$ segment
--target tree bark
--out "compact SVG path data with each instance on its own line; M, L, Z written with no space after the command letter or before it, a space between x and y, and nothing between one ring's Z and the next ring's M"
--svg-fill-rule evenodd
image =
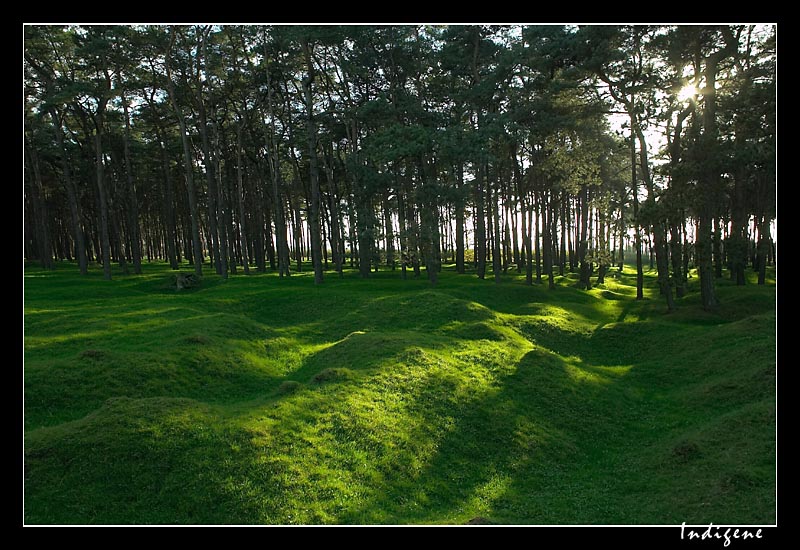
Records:
M78 200L74 182L72 178L70 164L64 142L60 114L53 106L50 110L56 141L61 155L61 162L63 181L67 195L68 203L72 225L72 231L80 273L85 276L88 271L85 241L85 237L81 222L81 218Z
M476 221L476 248L477 276L481 279L485 279L486 263L486 231L484 213L485 212L483 187L484 183L484 168L481 162L476 178L476 183L475 187L476 199L475 215Z
M463 176L463 164L459 162L457 168L457 189L458 197L455 204L456 242L456 269L457 273L461 274L465 273L465 241L464 236L465 214L465 209L464 200L462 196L464 183Z
M141 274L141 242L139 224L139 214L137 193L131 165L129 141L130 143L130 120L127 99L123 90L120 97L123 109L125 128L123 135L123 145L124 161L127 184L127 192L129 200L128 221L131 243L131 253L134 266L134 274Z
M240 238L240 242L243 243L241 248L243 268L245 275L249 275L249 267L250 261L246 244L248 240L248 235L246 229L245 204L243 177L242 133L243 120L239 119L237 123L236 159L237 169L237 185L238 205L239 211L238 222Z
M303 36L301 43L304 54L307 74L302 83L305 98L306 108L307 135L309 159L309 171L311 194L310 200L309 225L311 244L311 252L315 284L321 284L323 280L323 270L321 254L321 242L319 222L320 214L320 196L318 166L316 148L316 124L313 113L313 104L312 85L314 78L314 72L311 55L311 49L307 38Z
M169 62L171 51L175 41L175 28L170 26L170 44L165 57L167 80L168 94L177 118L181 135L184 157L184 163L192 238L192 256L196 276L202 276L202 270L203 254L200 242L200 231L199 226L196 193L193 176L193 168L189 140L185 121L182 111L178 105Z
M103 262L103 267L104 279L111 280L111 252L108 222L109 213L104 178L104 168L102 142L103 114L99 107L95 119L96 127L94 139L95 149L96 181L98 193L100 212L101 250Z

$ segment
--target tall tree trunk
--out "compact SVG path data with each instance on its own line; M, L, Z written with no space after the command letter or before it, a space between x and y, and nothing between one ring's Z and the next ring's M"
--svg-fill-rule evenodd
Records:
M399 228L399 237L401 268L401 275L403 280L406 280L407 276L407 263L409 255L408 248L408 233L406 225L406 220L407 220L404 196L404 189L399 185L397 185L398 214Z
M620 207L619 230L618 234L619 238L619 250L618 269L621 274L624 270L624 251L626 227L625 225L624 210L624 197L620 202Z
M631 183L633 202L634 234L634 244L636 255L637 285L637 289L636 300L643 300L643 275L641 241L641 234L638 216L639 209L638 192L638 186L636 170L636 145L635 141L636 137L633 129L634 115L631 114L632 127L630 139ZM633 114L633 107L631 107L628 112Z
M129 199L128 224L132 246L131 251L135 274L141 274L141 242L139 226L139 222L138 201L135 182L133 175L131 165L129 141L130 143L130 120L127 99L123 90L120 97L123 109L125 128L123 135L123 145L124 161L127 184L127 194Z
M72 231L80 273L85 276L88 271L85 241L85 237L82 226L78 200L74 182L72 178L70 164L64 142L62 130L61 118L58 112L55 108L51 107L50 111L56 140L60 152L63 181L66 190L72 225Z
M386 264L390 269L395 270L394 245L394 237L392 227L391 213L389 199L389 190L385 189L383 197L384 231L385 234Z
M165 226L166 233L165 237L166 245L166 250L171 269L175 270L179 269L179 253L176 249L177 238L177 234L174 193L172 180L169 169L169 162L165 145L164 137L159 134L162 170L165 184L164 191L165 192L163 208L166 227Z
M30 189L30 200L33 213L36 241L37 255L43 269L53 269L51 235L51 225L45 198L41 175L41 169L37 152L30 142L26 132L25 137L25 144L28 150L26 156L31 166L32 175L29 179Z
M561 239L560 246L559 269L559 275L563 276L567 261L567 247L568 235L567 230L568 224L569 200L566 192L562 192L561 209Z
M542 271L541 266L542 256L541 252L542 246L540 231L540 219L542 210L541 203L541 194L535 191L533 193L534 203L529 216L529 225L533 225L535 248L535 257L536 283L541 285L542 281L541 279Z
M420 236L422 248L425 252L426 273L432 286L436 285L438 281L439 261L438 208L435 191L431 187L432 183L426 172L426 161L419 158L417 162L420 180L419 197L421 227Z
M713 252L714 270L715 278L722 278L722 266L723 262L722 253L722 232L720 220L718 216L714 216L713 221Z
M320 198L319 179L316 146L316 124L313 113L313 105L312 85L314 78L314 72L311 55L311 50L307 37L302 37L301 42L305 59L307 74L302 83L305 98L306 108L307 135L309 159L309 169L311 200L309 215L309 227L311 243L311 254L314 271L314 278L315 284L321 284L323 280L323 270L321 254L321 242L319 222L320 214Z
M766 270L768 259L771 236L770 238L769 217L763 214L760 219L758 231L757 259L758 267L758 285L764 285L766 280Z
M455 203L456 243L456 271L461 274L465 273L465 241L464 237L465 215L465 208L464 199L461 195L463 192L464 181L463 176L463 164L459 162L457 168L457 198Z
M108 222L109 213L104 178L104 169L102 141L103 115L100 111L96 116L96 129L94 139L95 149L96 181L98 193L100 212L101 248L101 252L103 260L103 265L104 279L111 280L111 251Z
M588 186L584 185L581 191L580 200L580 234L577 245L578 259L580 272L579 287L587 290L591 289L591 264L587 261L588 243L588 237L587 233L590 222L589 215L589 191Z
M520 217L523 251L526 276L525 280L527 285L532 285L533 264L531 240L531 225L528 220L530 210L527 206L526 201L526 193L523 192L522 185L522 176L517 155L516 144L515 148L512 152L513 172L516 194L519 198L520 204Z
M484 183L484 167L482 162L478 170L475 188L476 198L475 216L476 220L476 246L477 252L476 256L477 266L477 276L481 279L485 279L486 263L486 237L484 195L483 189Z
M239 211L238 222L241 246L243 268L245 275L249 275L249 266L250 260L248 254L247 246L243 243L247 243L248 239L246 228L245 203L243 176L242 134L242 128L244 121L239 119L237 123L236 159L237 169L237 185L238 205Z
M653 238L657 267L658 280L661 293L667 301L668 311L674 311L674 302L669 277L669 265L667 245L664 226L661 220L656 220L652 225ZM634 127L636 131L640 146L640 161L642 174L648 193L648 204L654 207L655 203L655 188L650 174L647 143L643 132L637 120Z
M170 26L170 46L165 57L166 62L167 82L168 94L178 121L182 141L187 192L192 239L192 257L196 275L202 276L202 270L203 254L201 246L196 193L193 176L193 170L191 150L185 121L182 111L178 105L169 62L172 47L175 41L175 28Z
M704 160L703 172L698 186L700 190L699 221L696 247L698 270L701 281L701 301L704 309L709 310L715 309L719 303L716 295L714 279L715 275L712 260L713 239L712 234L712 226L716 210L719 174L716 164L716 154L718 147L718 135L716 117L716 83L718 64L721 59L734 49L730 42L727 47L712 54L705 58L705 87L702 91L704 104L703 119L703 133L701 137L701 143ZM701 58L699 41L698 40L696 57Z
M543 253L544 272L548 277L548 288L552 290L555 288L553 269L552 223L553 214L552 205L552 196L545 191L542 196L542 207Z
M499 283L501 279L501 253L500 230L500 219L499 212L500 206L499 193L492 194L492 183L487 179L487 193L488 203L493 215L493 233L494 235L492 253L494 282ZM488 166L486 172L488 175Z
M271 177L273 206L275 210L275 220L279 277L290 276L290 259L286 218L284 207L284 202L281 196L281 190L283 182L280 167L280 160L277 137L274 125L274 114L273 91L270 72L268 69L267 74L268 101L267 105L270 123L269 130L269 138L267 142L272 144L270 154L270 173ZM265 125L264 130L266 139L267 133Z
M675 284L677 298L682 298L685 294L685 286L682 271L682 250L681 235L676 222L673 219L670 224L670 245L672 269L673 273L672 277Z

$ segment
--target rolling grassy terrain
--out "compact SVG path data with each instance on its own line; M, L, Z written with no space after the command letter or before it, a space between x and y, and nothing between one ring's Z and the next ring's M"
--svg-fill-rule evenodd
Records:
M714 314L702 312L695 290L668 316L654 286L654 273L647 273L646 301L636 302L631 270L588 292L575 289L573 277L559 278L558 288L528 287L510 271L500 285L444 270L436 289L423 280L400 280L399 272L382 272L367 280L330 273L320 288L306 272L281 281L274 273L220 279L208 274L198 289L176 292L168 288L170 271L164 264L152 264L142 276L119 276L107 283L97 268L84 278L69 264L50 272L28 266L24 273L25 523L46 524L463 524L470 520L504 524L754 524L775 523L775 286L717 284L722 306Z

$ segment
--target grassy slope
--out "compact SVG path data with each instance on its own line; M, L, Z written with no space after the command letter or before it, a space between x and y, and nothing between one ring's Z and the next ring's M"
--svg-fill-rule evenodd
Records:
M329 275L320 289L306 273L281 281L273 274L234 277L226 282L209 275L199 290L177 293L164 289L168 269L153 264L142 276L103 281L98 271L82 279L71 265L50 273L31 268L25 270L25 519L27 523L462 523L477 516L512 524L774 523L775 323L774 286L736 288L720 282L721 309L715 315L700 312L696 293L683 300L677 313L666 316L650 285L646 302L635 302L632 278L623 275L588 293L573 288L566 277L552 293L509 275L501 285L445 271L436 290L422 280L398 281L399 273L381 273L371 280Z

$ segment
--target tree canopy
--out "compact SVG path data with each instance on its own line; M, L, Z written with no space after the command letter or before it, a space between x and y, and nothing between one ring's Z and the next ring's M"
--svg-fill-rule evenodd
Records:
M690 270L697 267L704 308L715 308L714 280L726 270L741 285L747 265L763 273L776 254L771 227L776 218L776 28L769 25L676 26L476 25L243 26L235 25L27 25L24 29L24 182L25 258L51 268L58 261L74 261L82 274L96 261L111 279L111 263L139 274L142 261L168 261L175 270L186 262L201 276L204 268L221 276L274 269L282 276L310 268L321 285L326 269L340 275L348 264L364 277L381 268L428 277L433 285L444 262L484 278L488 267L496 280L507 269L525 270L529 285L575 270L583 289L600 283L613 265L623 270L625 253L636 254L639 273L648 251L656 265L661 292L670 310L684 293Z

